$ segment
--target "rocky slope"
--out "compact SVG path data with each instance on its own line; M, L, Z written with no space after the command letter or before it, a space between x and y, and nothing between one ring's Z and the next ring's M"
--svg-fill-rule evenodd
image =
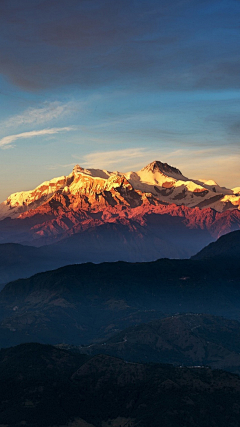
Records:
M236 191L223 188L212 182L192 181L183 176L179 170L161 162L153 162L138 172L122 173L94 169L86 170L77 165L69 176L57 178L42 184L33 191L12 194L0 207L0 243L18 243L39 246L47 245L64 240L68 249L75 245L73 253L79 252L79 257L75 262L89 261L118 260L146 261L164 257L188 257L199 251L203 247L220 236L240 228L239 195ZM85 252L83 247L87 245L90 238L92 250ZM101 259L101 252L108 252L113 257ZM92 256L98 246L102 248L97 257Z
M56 193L64 196L54 199L53 203L62 202L64 205L64 198L67 204L74 204L74 208L89 208L98 210L107 205L114 205L122 203L131 207L140 205L144 199L149 199L149 193L159 201L192 207L197 207L201 208L210 207L220 212L231 209L238 209L240 199L239 188L229 189L219 186L215 181L200 181L188 179L177 169L159 161L154 161L138 172L132 172L124 173L95 169L83 169L77 164L70 175L60 177L44 182L31 191L25 191L11 194L0 206L0 218L11 217L17 217L27 211L36 209L50 199ZM73 200L74 196L78 196L78 200Z

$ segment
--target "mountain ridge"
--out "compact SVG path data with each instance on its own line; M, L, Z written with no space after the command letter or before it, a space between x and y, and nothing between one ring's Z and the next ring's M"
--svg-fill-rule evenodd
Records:
M201 250L201 251L191 258L196 260L213 259L224 259L229 258L236 261L240 260L240 229L227 234L220 237L217 241L210 244L206 247Z
M14 345L23 342L35 341L54 344L67 343L77 345L82 344L90 344L95 341L106 339L117 332L133 325L150 321L178 313L205 313L240 320L239 315L240 294L239 287L239 264L234 260L227 259L221 263L217 260L175 260L163 259L149 263L128 263L122 262L95 264L89 263L64 267L55 270L37 274L27 279L21 279L7 284L0 293L0 342L2 346Z
M233 191L217 186L216 182L187 180L177 168L156 160L137 172L123 173L97 169L84 169L77 164L69 175L57 178L41 184L33 191L15 193L0 205L0 243L19 243L25 245L42 246L64 242L71 252L71 238L75 244L75 252L79 252L79 258L72 252L75 262L90 261L104 261L101 255L105 252L110 254L105 260L110 261L118 260L145 261L154 260L161 257L184 258L192 256L205 246L222 235L240 228L240 214L239 205L240 195L234 195ZM91 256L97 247L101 247L97 256ZM88 236L92 242L92 252L88 242ZM89 247L87 252L83 251L85 246Z
M123 173L97 169L85 169L78 165L74 167L72 172L67 176L63 176L46 181L37 186L34 190L20 192L11 194L4 202L0 204L0 218L3 219L8 216L15 217L30 209L35 209L42 197L42 203L48 200L54 193L59 192L63 194L75 194L82 186L86 185L86 178L92 180L98 179L98 188L91 188L92 192L96 189L104 191L109 190L119 185L132 185L134 190L146 193L150 192L155 197L165 202L178 204L177 200L181 200L186 206L195 207L199 204L198 200L190 200L184 193L190 193L191 199L199 194L208 201L218 194L220 202L216 205L215 199L211 203L211 207L219 211L225 210L227 205L227 209L238 209L240 197L237 192L238 187L236 187L236 196L233 190L221 187L216 183L211 181L191 180L183 176L182 172L178 169L165 163L158 161L154 161L137 172L131 172ZM127 181L118 180L119 177L126 178ZM180 191L176 191L178 187Z

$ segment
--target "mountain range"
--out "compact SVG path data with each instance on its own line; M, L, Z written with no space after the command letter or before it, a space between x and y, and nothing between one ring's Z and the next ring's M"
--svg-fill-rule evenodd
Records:
M122 261L151 261L162 257L177 258L188 258L222 235L240 229L240 187L229 189L219 186L215 181L191 180L184 176L178 169L156 160L137 172L122 173L96 169L83 169L77 164L69 175L46 181L33 190L11 194L0 206L0 243L15 243L40 247L47 247L48 256L58 252L58 259L71 259L75 263L91 261L96 262L124 260Z
M238 427L240 422L240 379L240 316L239 312L240 296L239 230L219 238L190 259L162 259L152 262L136 263L116 262L96 264L88 263L67 266L54 270L36 274L26 279L19 279L6 284L0 294L0 425L6 426L53 427L121 427L154 426L174 427L178 425L189 427L223 427L227 424ZM48 266L60 261L57 245L37 247L25 246L14 243L0 244L0 271L7 281L11 274L19 275L21 265L27 275L33 268L42 269L48 257ZM65 262L73 256L71 252ZM78 236L71 236L71 241ZM65 242L58 241L59 246Z
M21 279L8 283L0 293L0 343L2 347L33 341L52 344L64 343L78 345L89 345L94 342L106 340L127 327L163 318L178 313L205 313L240 320L239 310L240 298L240 269L239 258L226 257L219 258L199 255L199 259L181 260L164 259L147 263L132 263L120 262L96 264L88 263L68 266L55 270L37 274L27 279ZM232 247L238 240L239 232L232 232ZM220 240L213 245L218 246Z
M154 199L167 203L203 208L210 207L220 212L239 208L240 196L240 187L229 189L219 186L214 180L193 180L186 177L178 169L160 161L154 161L139 171L123 173L97 169L85 169L76 164L70 175L54 178L41 184L33 190L20 192L11 194L1 205L0 209L1 219L8 217L14 218L19 216L24 218L33 216L49 208L58 202L64 204L65 198L65 207L71 206L72 210L79 208L95 210L99 210L109 205L114 206L124 204L133 207L142 205L144 199L156 201ZM51 205L44 204L51 200ZM64 197L53 197L57 194ZM43 205L42 209L34 211ZM32 212L24 215L28 211Z

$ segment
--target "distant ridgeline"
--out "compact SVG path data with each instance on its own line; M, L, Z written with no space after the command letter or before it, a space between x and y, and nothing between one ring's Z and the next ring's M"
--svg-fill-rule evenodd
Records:
M195 180L185 177L178 169L156 160L137 172L123 173L97 169L83 169L77 164L69 175L55 178L44 182L31 191L25 191L11 194L0 206L0 243L14 243L42 247L41 259L32 273L72 263L113 261L142 262L152 261L161 258L187 258L195 254L208 244L222 235L240 229L240 187L229 189L219 186L215 181ZM37 263L34 252L33 266ZM6 282L7 277L0 281ZM43 260L47 256L48 262Z
M122 262L95 264L90 263L68 266L7 284L0 294L0 347L32 341L53 344L63 343L77 345L86 345L109 338L118 332L128 327L181 313L203 313L240 320L240 260L227 255L232 253L232 247L239 247L239 231L221 238L214 244L205 249L209 253L206 260L203 252L195 257L200 259L182 260L174 260L164 259L149 263L126 263ZM231 242L219 260L215 254L225 239ZM214 256L210 257L210 249Z
M122 262L95 264L91 263L67 266L34 275L30 278L13 281L5 285L0 294L0 425L8 427L19 427L23 425L38 427L105 427L109 426L116 427L175 427L180 425L187 427L225 427L231 421L231 427L240 427L240 282L239 231L235 231L212 243L191 259L180 260L166 259L145 263L130 263ZM32 247L15 244L2 244L1 248L1 270L5 277L20 273L20 269L43 268L47 258L49 263L57 262L59 251L52 258L48 247Z

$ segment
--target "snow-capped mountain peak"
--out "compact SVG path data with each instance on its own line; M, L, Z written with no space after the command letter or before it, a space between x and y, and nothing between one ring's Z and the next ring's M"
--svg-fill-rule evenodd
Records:
M74 166L72 173L72 175L85 175L90 176L96 178L108 179L110 175L114 175L117 173L106 171L108 170L96 169L89 169L83 168L77 164L77 165Z
M78 174L83 172L85 170L78 164L76 164L73 169L72 172L74 174Z
M0 206L0 219L8 217L15 218L27 211L36 209L58 194L74 199L74 209L85 208L90 209L94 206L95 211L110 203L114 205L127 203L133 205L140 204L151 196L156 204L166 203L178 205L184 205L191 208L196 207L202 208L210 207L220 212L233 209L239 209L240 203L240 186L230 190L220 186L213 180L192 180L184 176L179 169L159 161L155 161L136 172L121 173L98 169L86 169L77 164L69 175L51 179L42 183L33 190L19 192L11 194Z
M177 176L179 180L181 176L181 179L183 176L180 170L166 163L162 163L161 161L153 161L142 169L140 170L143 172L147 171L148 172L156 173L159 172L166 176L175 178Z
M234 194L235 195L239 195L240 197L240 187L236 187L232 189L232 190Z
M69 185L72 181L70 176L60 176L52 179L48 181L45 181L32 190L26 191L17 192L10 195L4 202L0 204L0 219L7 217L15 217L26 211L31 204L31 209L37 208L41 204L46 201L54 194L59 190L63 190L65 186Z
M165 188L170 188L179 180L183 181L187 181L188 179L182 175L181 171L174 167L169 165L169 164L158 161L154 161L143 168L139 171L135 173L125 175L130 179L130 181L134 187L134 181L136 181L135 184L141 190L143 189L140 183L144 183L149 185L158 186Z

